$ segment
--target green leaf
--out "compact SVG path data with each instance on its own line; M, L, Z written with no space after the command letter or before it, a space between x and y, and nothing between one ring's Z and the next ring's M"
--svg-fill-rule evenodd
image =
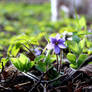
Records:
M80 54L80 55L77 62L78 67L83 63L88 56L87 54Z
M73 64L75 65L76 63L76 56L74 54L70 53L67 54L67 59Z
M21 48L17 48L16 45L14 46L13 47L11 51L11 55L15 57L18 53L20 49Z
M12 63L13 63L16 68L23 72L27 72L29 69L33 67L35 63L33 62L35 61L30 61L29 58L28 58L23 54L19 54L21 55L17 58L11 58Z
M45 56L43 55L39 55L41 56L37 56L34 61L37 63L45 58Z
M50 62L50 57L52 56L49 55L45 57L44 61L46 65L52 64Z
M51 55L50 59L50 63L53 63L56 59L56 55Z
M3 28L7 31L12 32L14 31L14 27L10 26L5 26L5 28Z
M36 57L34 61L35 61L36 65L36 67L39 71L44 72L46 72L46 69L50 68L52 66L52 62L56 59L56 56L54 55L50 55L50 52L52 51L48 50L46 56L42 55Z
M91 55L92 53L92 48L89 48L88 50L88 54Z
M15 67L21 71L22 71L21 64L18 58L11 58L11 62L13 63Z
M73 41L68 41L68 45L70 49L71 51L72 49L72 52L76 54L80 54L79 46L77 42Z
M3 63L4 68L8 60L8 58L2 58L0 64L0 69L2 69L2 65Z
M92 47L92 42L88 40L86 42L88 48Z
M92 64L92 61L88 63L88 64Z
M79 42L79 46L82 50L85 46L85 39L84 39Z
M44 61L47 66L50 65L51 65L51 64L54 60L56 57L54 55L50 55L51 50L48 50L46 55L44 59Z
M86 21L84 17L81 17L80 21L79 19L79 23L82 29L84 26L86 29Z
M38 62L40 63L36 64L36 68L40 71L42 72L46 72L46 66L44 62Z
M31 44L29 43L33 44L38 45L38 42L37 38L36 40L34 36L29 37L28 35L22 34L24 35L15 36L11 39L10 43L13 44L19 43L22 44Z
M74 68L72 69L77 69L77 65L71 64L70 63L70 67Z
M11 55L15 57L18 53L20 49L21 45L20 43L16 43L15 45L11 45L9 46L7 54L10 56L11 56Z
M49 55L45 57L44 61L47 66L51 66L51 64L54 63L52 62L56 60L56 56L54 55Z
M77 35L73 35L72 39L73 37L73 41L77 42L77 44L80 40L80 39Z

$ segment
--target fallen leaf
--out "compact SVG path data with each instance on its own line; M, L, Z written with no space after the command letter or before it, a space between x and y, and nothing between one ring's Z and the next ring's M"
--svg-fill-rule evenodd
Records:
M81 71L85 73L89 76L92 76L92 64L89 64L79 69L79 71Z

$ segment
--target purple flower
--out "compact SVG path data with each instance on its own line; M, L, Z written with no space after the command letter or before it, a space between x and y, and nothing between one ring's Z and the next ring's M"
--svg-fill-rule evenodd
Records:
M36 55L39 56L37 55L41 55L41 51L37 48L34 50Z
M50 39L50 43L47 45L47 49L54 49L54 52L57 54L61 53L60 52L61 47L63 49L67 47L64 45L65 41L63 38L60 38L60 34L57 34L55 38L51 37Z

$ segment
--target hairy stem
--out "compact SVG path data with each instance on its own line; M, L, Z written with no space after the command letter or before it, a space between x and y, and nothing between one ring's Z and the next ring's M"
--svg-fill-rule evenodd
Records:
M56 59L57 65L57 72L59 70L58 67L59 64L58 59L58 55L56 55Z

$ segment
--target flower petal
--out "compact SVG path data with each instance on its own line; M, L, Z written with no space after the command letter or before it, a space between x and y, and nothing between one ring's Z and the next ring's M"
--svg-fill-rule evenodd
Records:
M55 38L58 40L60 39L60 34L58 33Z
M37 55L41 55L41 51L37 48L35 50L35 54Z
M58 40L58 43L61 44L65 42L66 41L62 38Z
M50 41L53 45L54 44L57 42L57 39L52 37L50 37Z
M67 39L67 40L71 40L72 42L72 37L68 38Z
M54 47L55 46L51 43L50 43L45 47L48 49L53 49Z
M60 43L59 42L58 47L63 49L67 47L62 43Z
M56 45L55 44L54 49L55 53L58 54L60 53L60 48Z

